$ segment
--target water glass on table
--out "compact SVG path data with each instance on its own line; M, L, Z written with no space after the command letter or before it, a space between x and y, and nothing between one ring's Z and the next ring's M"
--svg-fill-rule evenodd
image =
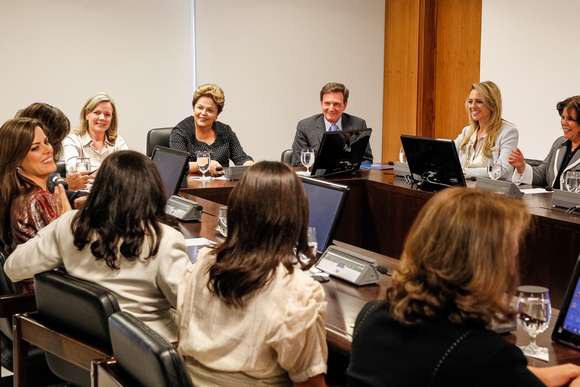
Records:
M580 193L580 171L566 171L564 175L564 184L563 188L567 191L576 193Z
M549 289L539 286L518 286L516 306L518 317L518 323L530 337L530 344L520 347L525 355L530 356L547 355L548 348L538 346L536 343L537 336L548 328L551 317L551 310L550 293Z
M303 166L307 169L307 174L310 174L310 168L313 166L315 158L315 154L313 149L305 149L301 151L301 162Z
M205 174L209 171L211 160L211 155L209 151L200 151L196 152L196 160L199 171L203 174L201 180L204 181L211 180L211 176L206 178Z

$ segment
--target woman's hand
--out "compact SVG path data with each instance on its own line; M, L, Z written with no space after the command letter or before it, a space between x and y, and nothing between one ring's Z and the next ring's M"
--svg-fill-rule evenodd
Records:
M59 216L63 214L65 212L71 210L71 207L67 197L66 192L62 184L57 184L54 191L54 196L56 200L57 207L57 211Z
M580 377L580 367L570 363L561 365L541 368L537 367L527 367L533 373L545 384L549 387L566 386L573 381L577 383L576 379Z
M82 172L78 173L71 173L67 174L66 179L70 191L76 191L86 189L88 183L93 181L94 177L88 172Z
M255 162L252 160L248 160L246 161L241 165L246 166L250 166L254 164Z
M511 154L508 157L508 162L516 169L519 174L523 173L525 169L525 161L524 156L520 149L516 148L517 149L512 150Z
M210 165L210 169L209 169L211 176L220 176L224 174L223 166L218 162L215 160L211 160Z

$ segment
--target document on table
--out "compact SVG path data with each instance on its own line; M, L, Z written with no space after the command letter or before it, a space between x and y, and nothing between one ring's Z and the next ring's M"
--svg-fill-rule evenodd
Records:
M552 191L547 191L546 189L542 188L527 188L525 189L521 189L520 191L525 194L538 194L545 193L549 193Z
M191 262L194 263L196 262L198 254L201 249L205 247L211 247L215 246L215 243L206 238L201 237L199 238L186 238L185 240L186 250Z

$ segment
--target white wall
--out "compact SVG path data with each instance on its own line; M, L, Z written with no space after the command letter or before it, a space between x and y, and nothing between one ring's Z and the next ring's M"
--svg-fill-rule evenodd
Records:
M494 80L500 86L503 96L504 117L516 124L520 131L520 147L526 157L542 159L546 156L553 141L562 134L558 115L555 109L556 103L570 96L580 94L580 77L579 73L580 53L577 42L580 2L575 0L483 0L481 66L481 80Z
M347 112L365 118L368 126L374 129L371 140L375 160L381 159L382 104L383 98L384 0L290 0L196 0L196 73L198 83L215 82L224 89L226 96L225 108L219 119L233 127L247 152L257 159L279 159L281 151L291 146L295 133L297 121L307 116L320 112L319 90L328 81L344 82L351 91Z
M48 102L62 109L69 117L73 126L78 126L80 109L88 97L102 91L109 93L117 104L121 134L133 149L144 151L147 130L152 127L174 125L190 110L191 91L193 87L193 51L192 0L102 0L98 2L87 0L1 0L0 8L0 122L10 119L17 110L33 102Z

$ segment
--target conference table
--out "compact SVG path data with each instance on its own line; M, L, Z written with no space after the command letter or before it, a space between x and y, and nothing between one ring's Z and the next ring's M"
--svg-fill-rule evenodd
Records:
M351 347L353 330L356 317L364 305L369 301L382 298L391 282L390 276L380 274L380 282L376 285L357 287L341 280L333 278L329 281L323 284L327 301L327 314L326 331L330 352L342 354L347 360ZM183 190L180 194L194 200L203 206L203 214L200 222L186 223L180 223L181 230L186 237L203 237L213 240L219 238L215 230L219 208L225 203L224 199L235 184L235 182L215 180L202 184L196 181L192 182L189 188ZM549 348L550 362L545 362L529 358L530 365L540 366L553 365L569 362L580 364L580 352L560 344L551 342L550 335L556 318L554 314L549 329L538 337L538 344ZM373 258L380 264L387 267L391 272L398 266L399 260L380 253L366 250L362 248L341 242L337 233L336 244L341 244ZM506 335L506 340L519 345L529 343L526 335L519 327L517 333ZM339 367L339 372L344 372L344 360ZM329 360L329 372L333 367L333 363Z

